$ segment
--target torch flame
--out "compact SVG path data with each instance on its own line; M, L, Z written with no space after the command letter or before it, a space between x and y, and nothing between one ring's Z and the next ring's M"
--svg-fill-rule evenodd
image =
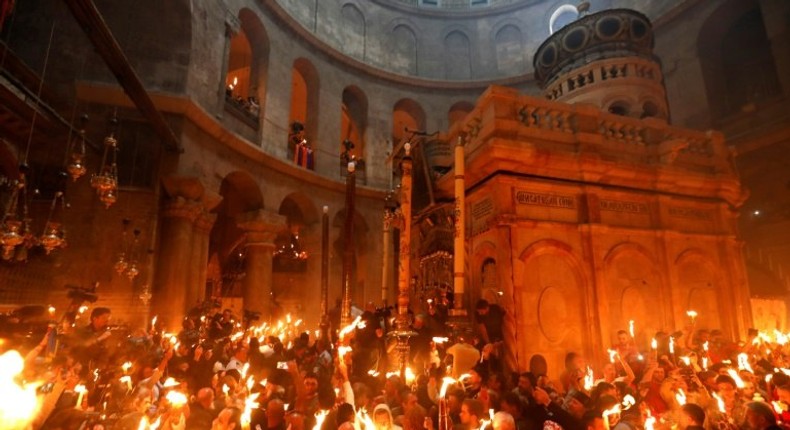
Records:
M9 351L0 356L0 422L9 428L28 428L38 412L39 406L36 396L36 387L32 385L19 385L15 379L24 367L24 360L17 351Z
M718 408L721 413L726 414L726 409L724 401L717 393L713 392L712 395L716 400L718 405Z
M444 398L446 395L446 393L448 386L452 385L457 383L458 381L450 377L444 377L442 380L442 385L440 391L440 398Z
M316 423L313 428L312 430L321 430L323 422L325 421L325 419L329 412L328 410L322 410L315 413L316 420Z
M683 389L678 389L678 391L675 395L675 397L679 405L681 406L685 405L687 401L687 397Z
M171 391L165 396L172 406L176 408L184 406L188 400L185 394L177 391Z
M737 387L741 389L745 388L745 384L743 380L741 378L736 370L732 369L727 369L727 373L730 375L735 382Z
M750 366L748 359L748 354L744 353L740 353L737 357L738 361L738 369L741 370L746 370L752 373L754 373L754 372Z

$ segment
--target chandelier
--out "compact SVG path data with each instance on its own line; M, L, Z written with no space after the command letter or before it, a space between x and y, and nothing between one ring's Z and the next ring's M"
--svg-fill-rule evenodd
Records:
M108 208L117 201L118 181L117 156L118 146L118 142L115 136L116 128L118 124L117 114L115 112L110 120L110 134L103 140L104 148L102 160L98 173L91 176L91 185L96 191L100 201Z

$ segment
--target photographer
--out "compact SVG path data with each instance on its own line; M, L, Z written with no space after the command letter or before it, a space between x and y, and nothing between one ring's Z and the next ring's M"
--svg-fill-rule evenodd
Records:
M87 363L94 361L93 365L87 366L86 369L96 367L96 361L102 358L107 359L107 348L105 341L113 334L108 328L109 321L111 317L111 309L104 307L97 307L92 310L90 317L90 324L76 330L73 334L70 343L76 357L80 362Z

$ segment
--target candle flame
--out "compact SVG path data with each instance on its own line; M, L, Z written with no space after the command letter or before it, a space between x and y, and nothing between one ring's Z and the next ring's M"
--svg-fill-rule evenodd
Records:
M697 317L698 313L696 311L692 310L688 310L686 313L692 320L696 317Z
M173 378L172 377L168 377L165 381L163 385L164 388L168 388L175 387L180 385L180 383Z
M315 413L316 420L316 423L313 428L312 430L321 430L324 421L329 412L328 410L321 410Z
M450 377L444 377L442 380L442 385L440 391L440 398L444 398L446 396L447 388L451 385L455 384L459 381Z
M690 366L691 365L691 361L690 357L686 356L681 356L680 359L686 366Z
M437 344L442 344L449 341L449 338L447 337L434 337L433 336L432 341Z
M773 407L773 408L778 415L782 415L787 409L787 407L784 403L777 401L772 401L771 403Z
M743 380L741 378L736 370L729 368L731 369L727 369L727 372L732 378L735 382L737 387L741 389L745 388L745 384Z
M606 429L610 429L616 424L619 419L620 411L621 413L621 408L620 404L616 404L612 408L602 411L602 417L604 422L604 426ZM610 416L614 416L611 419Z
M748 354L744 353L740 353L737 357L738 361L738 370L746 370L752 373L754 373L754 372L751 367L748 360Z
M647 416L644 424L645 430L654 430L656 422L656 418L651 415L649 408L647 411Z
M670 354L674 354L675 353L674 342L674 337L670 337L669 340L669 350Z
M584 386L585 390L589 391L593 388L594 384L594 377L592 368L589 366L587 366L587 370L586 374L584 378Z
M609 359L611 363L615 363L615 360L617 356L617 351L612 349L608 349L607 351L609 355Z
M621 403L623 410L628 410L628 409L636 404L636 400L635 399L632 395L628 394L626 394L623 398L622 402Z
M675 397L679 405L681 406L685 405L687 401L687 397L683 389L678 389L678 391L675 395Z
M709 352L709 341L707 341L703 343L703 350L707 352L708 350Z
M717 393L713 392L712 395L716 400L717 402L718 408L721 413L726 414L726 409L724 401Z
M658 344L657 345L657 341L654 337L651 341L651 347L653 350L657 350Z
M339 338L343 340L344 336L352 332L357 326L360 322L362 317L358 316L353 320L353 322L339 331Z
M702 357L702 365L703 369L707 370L708 368L708 357Z
M178 391L171 391L167 393L166 398L170 403L173 407L178 408L183 406L187 404L188 400L185 394Z
M131 362L127 361L122 364L122 366L121 366L124 373L128 373L129 369L131 368L133 364Z
M629 332L632 338L636 337L635 336L634 324L634 320L630 320L629 323Z

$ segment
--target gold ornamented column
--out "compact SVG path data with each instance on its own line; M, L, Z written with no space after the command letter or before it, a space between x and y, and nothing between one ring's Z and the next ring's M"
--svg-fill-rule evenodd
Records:
M346 177L345 218L343 235L344 239L344 247L342 273L341 319L340 328L348 326L352 322L351 313L352 289L352 274L354 254L354 236L353 232L355 211L355 189L356 183L355 162L348 162L348 173Z
M272 286L272 264L275 247L274 241L278 233L286 228L286 218L281 215L260 209L242 214L236 223L245 233L245 276L243 282L243 290L244 309L255 312L260 312L262 321L268 319L271 315L270 309Z
M382 246L383 250L382 263L382 276L381 299L384 305L387 304L389 293L391 286L392 275L391 271L392 267L392 230L396 215L395 212L395 206L392 194L389 192L385 199L385 205L383 219L383 239Z
M465 231L465 160L463 142L462 137L459 136L455 147L454 174L454 191L455 195L454 218L454 248L453 265L454 281L453 286L454 305L452 310L450 310L450 315L456 317L462 317L466 316L466 304L464 303L466 254L465 249L466 240Z
M409 329L408 310L409 302L411 253L410 249L411 235L411 205L412 183L412 159L410 154L411 144L407 142L404 146L405 153L401 163L402 173L400 191L400 206L402 219L400 237L397 307L397 313L394 332L390 334L397 337L398 367L401 376L405 381L405 374L409 353L409 339L414 333Z

